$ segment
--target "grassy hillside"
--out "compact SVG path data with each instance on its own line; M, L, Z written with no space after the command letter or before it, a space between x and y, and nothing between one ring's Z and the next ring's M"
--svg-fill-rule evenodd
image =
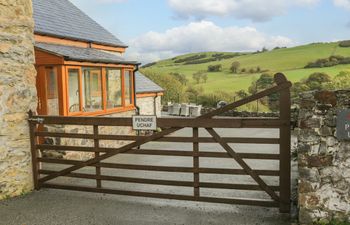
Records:
M331 67L321 68L303 69L307 64L321 58L326 58L333 55L338 55L350 57L350 48L343 48L338 46L339 43L318 43L295 47L279 49L261 53L221 53L215 52L197 53L189 54L157 62L153 66L146 68L154 71L168 73L173 72L177 72L185 75L189 81L190 85L197 87L202 86L205 93L212 93L218 91L237 91L242 89L247 90L253 80L260 76L261 72L257 73L246 73L234 74L230 72L230 67L233 61L237 61L241 64L240 69L244 68L248 71L253 68L255 69L258 67L262 70L267 70L272 73L279 72L285 73L289 80L295 82L300 80L315 72L325 72L332 76L336 75L341 71L350 70L350 64ZM208 73L208 79L206 83L196 84L192 77L193 73L201 70L206 71L209 65L214 65L221 64L223 68L221 72ZM214 61L197 64L185 64L189 61L181 62L185 59L191 57L196 61L209 60L218 55L221 57Z

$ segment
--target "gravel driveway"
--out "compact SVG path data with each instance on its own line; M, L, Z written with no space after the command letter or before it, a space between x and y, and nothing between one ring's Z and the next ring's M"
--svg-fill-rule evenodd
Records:
M21 197L0 202L0 225L62 225L66 224L83 225L91 224L102 225L122 224L129 225L139 225L148 224L152 225L183 224L189 225L202 224L216 224L221 225L230 224L235 225L254 224L279 225L290 224L288 216L279 214L278 209L270 208L191 202L130 197L55 190L45 189ZM178 157L155 157L132 155L121 155L105 161L110 162L167 166L192 166L192 158ZM103 187L121 189L182 194L192 194L193 188L149 186L135 184L103 182ZM177 174L171 175L160 172L147 172L103 169L103 175L131 176L145 178L188 180L193 180L192 174ZM216 129L224 137L278 137L278 130L270 129ZM222 191L215 189L201 189L201 194L206 196L225 197L236 197L266 198L267 194L255 191L242 191L228 190ZM278 153L278 145L233 144L232 147L238 152ZM201 175L201 181L232 183L251 183L252 179L246 176L218 175ZM204 159L199 162L204 167L231 168L239 168L238 164L229 159ZM172 149L191 150L191 144L174 144L155 142L147 144L142 148L161 149ZM249 165L256 169L278 169L278 162L269 160L246 160ZM59 178L54 182L65 183L72 183L84 185L90 185L89 181L79 181L74 178ZM211 150L223 151L217 144L201 144L200 150ZM191 129L184 129L178 132L173 136L191 136ZM278 177L263 177L268 184L278 184ZM208 135L204 130L200 130L200 135L204 137ZM85 168L78 172L85 172L89 169ZM58 169L51 166L44 169Z

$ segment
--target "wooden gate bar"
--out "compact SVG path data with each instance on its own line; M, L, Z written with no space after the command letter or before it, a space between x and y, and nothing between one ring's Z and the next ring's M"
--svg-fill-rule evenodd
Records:
M94 142L95 154L95 158L99 157L100 156L99 147L99 141L98 137L99 129L98 125L94 125L93 128ZM96 167L96 175L97 177L101 175L101 166L100 168L97 164ZM96 179L96 184L97 188L101 188L102 186L101 179Z
M159 166L139 165L127 164L105 163L97 163L97 165L102 168L118 169L135 170L153 171L166 172L191 173L195 173L193 167L179 167ZM199 168L199 173L215 174L238 175L248 175L243 169L234 169L212 168L205 168L201 167L203 168ZM83 161L72 160L56 159L38 158L38 162L43 162L56 164L69 165L78 165ZM280 172L276 170L254 170L256 174L263 176L279 176ZM94 165L89 165L90 167L94 167Z
M97 179L108 181L122 182L129 183L147 184L156 185L175 186L194 187L196 182L186 181L165 180L153 179L140 178L126 177L121 177L105 175L100 175L98 176L90 174L82 173L74 173L76 172L65 175L65 177L79 178L90 179L96 180ZM249 190L252 191L263 191L259 185L247 184L236 184L226 183L204 182L198 182L198 187L206 188L221 189ZM40 174L44 174L47 175L53 173L57 171L45 170L39 170ZM279 186L270 186L273 191L279 191ZM199 198L199 191L197 196Z
M279 138L249 138L235 137L237 138L222 137L226 142L231 143L235 143L258 144L279 144L280 140ZM156 140L158 142L178 142L191 143L195 142L208 143L217 143L214 139L210 137L200 137L196 138L190 137L162 137ZM121 141L119 140L130 141L142 141L144 138L144 136L119 135L118 135L99 135L96 137L100 140L116 140ZM48 134L49 135L36 135L43 137L56 137L73 138L82 139L83 135L81 134L74 134L68 133L64 134L58 133L52 133L52 135ZM91 135L92 138L83 138L84 139L94 139L95 137Z
M164 128L175 127L189 127L193 128L196 127L221 128L278 128L283 125L289 122L275 118L264 119L244 118L236 118L218 117L216 118L157 118L157 125ZM102 126L132 126L132 119L130 118L87 117L63 117L58 120L49 116L33 116L33 118L39 118L44 119L46 125L54 124L57 125L84 125L91 126L95 125ZM38 132L38 134L45 133L45 132ZM48 135L52 133L46 132ZM91 140L94 137L90 136Z
M279 201L279 198L274 191L270 189L268 185L256 174L254 170L252 170L246 162L236 154L236 153L228 144L224 142L216 132L211 128L206 128L206 129L214 138L235 160L243 169L246 173L250 175L259 185L262 189L266 191L271 197L273 199L276 201Z
M197 142L193 142L193 166L194 172L193 176L194 182L194 197L197 198L200 196L199 179L200 181L199 168L199 143ZM194 139L198 139L199 133L199 129L197 128L193 128L193 137Z
M259 206L270 207L278 207L278 203L271 201L244 199L228 199L224 198L204 197L195 198L194 196L182 195L155 193L135 191L130 191L110 189L103 188L101 189L94 188L81 186L59 185L60 184L43 183L42 187L58 189L70 190L75 191L83 191L88 192L101 193L121 195L136 196L140 197L157 198L166 199L183 200L216 203L230 204L245 205Z
M141 150L136 149L132 149L132 150L120 154L148 155L169 156L174 156L193 157L194 153L189 151L165 150L157 150L139 149ZM56 150L61 151L63 150L68 151L91 152L107 152L114 149L112 148L101 148L95 149L83 147L66 146L46 145L38 145L37 148L43 151L52 150ZM237 153L240 157L248 159L274 160L280 160L280 154L258 153ZM222 152L199 152L199 157L216 158L232 158L228 153Z

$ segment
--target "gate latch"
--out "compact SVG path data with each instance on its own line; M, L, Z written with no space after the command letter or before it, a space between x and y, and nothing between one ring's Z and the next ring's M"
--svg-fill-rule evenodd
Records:
M28 121L33 122L40 123L38 124L43 124L44 122L44 118L29 118Z

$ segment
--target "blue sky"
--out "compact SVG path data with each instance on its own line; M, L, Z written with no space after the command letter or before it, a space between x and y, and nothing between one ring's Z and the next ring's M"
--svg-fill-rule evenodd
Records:
M130 46L126 53L129 58L134 58L144 63L190 52L211 51L248 51L257 50L263 47L272 48L276 46L291 46L314 42L323 42L350 39L350 0L70 0L77 6L124 42Z

